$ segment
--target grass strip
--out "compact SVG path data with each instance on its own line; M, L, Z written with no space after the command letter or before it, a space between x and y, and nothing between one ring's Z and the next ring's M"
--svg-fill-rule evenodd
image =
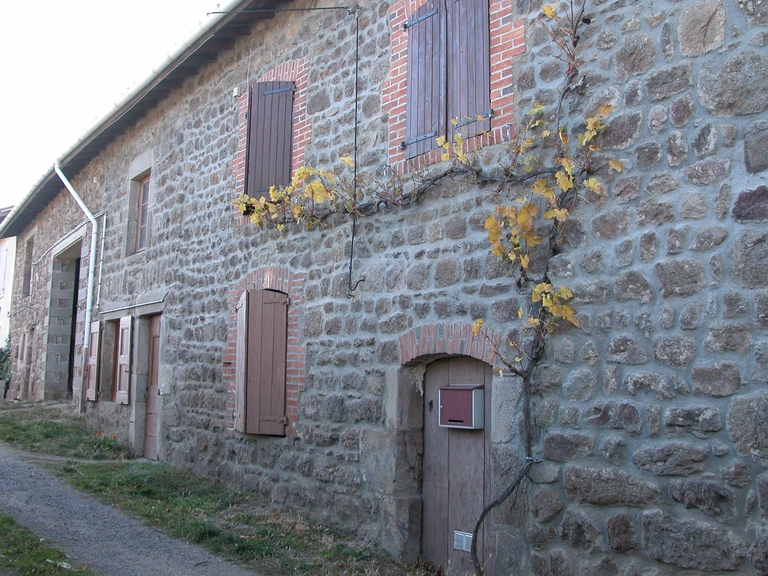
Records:
M199 477L187 471L163 464L145 462L83 463L56 463L57 473L65 477L78 489L92 493L122 510L144 519L151 525L168 534L203 546L215 554L252 565L261 573L274 574L342 576L364 574L385 576L425 574L422 568L410 569L395 563L377 550L360 545L351 533L339 528L323 526L306 521L290 511L272 509L258 495L235 490L216 480Z
M20 576L59 576L76 573L88 576L96 576L86 567L79 567L71 565L63 553L46 545L43 540L27 529L17 524L12 516L0 515L0 565L3 569L12 571Z
M376 548L363 544L350 531L307 521L291 510L275 508L257 493L235 490L220 481L196 475L187 470L160 463L130 460L130 452L113 438L88 430L82 417L70 414L66 409L26 405L0 404L0 440L22 449L78 460L47 462L48 468L80 490L92 494L169 535L203 546L215 554L251 565L259 574L323 576L425 576L430 573L424 566L401 566Z
M130 457L129 450L116 442L114 437L89 430L86 426L83 418L68 414L65 410L48 408L30 408L28 404L15 407L6 405L0 412L0 441L26 450L66 457L96 460L107 459L124 459Z

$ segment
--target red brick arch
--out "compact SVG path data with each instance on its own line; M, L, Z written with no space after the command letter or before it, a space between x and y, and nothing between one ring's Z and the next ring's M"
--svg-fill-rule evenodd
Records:
M399 338L400 363L404 365L412 363L420 357L442 355L463 355L478 359L492 365L495 359L495 351L500 340L499 334L492 330L484 329L484 334L475 335L470 323L456 322L454 323L434 323L414 328Z

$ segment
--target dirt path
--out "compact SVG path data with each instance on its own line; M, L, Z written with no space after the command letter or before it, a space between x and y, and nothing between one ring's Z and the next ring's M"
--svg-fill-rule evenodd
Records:
M254 576L254 573L228 561L218 558L199 548L173 539L79 492L32 462L37 457L10 448L0 442L0 512L12 515L19 522L63 552L77 565L86 565L102 576Z

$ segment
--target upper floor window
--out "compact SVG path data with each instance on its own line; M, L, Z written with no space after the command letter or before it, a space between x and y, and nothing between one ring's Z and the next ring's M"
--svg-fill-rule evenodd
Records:
M271 185L287 186L291 179L292 146L295 84L291 81L254 82L251 89L248 137L247 178L246 193L253 198L267 196Z
M452 141L457 132L466 138L490 130L490 63L489 0L430 0L414 13L405 25L408 38L407 106L406 111L406 138L401 144L408 159L437 148L436 139L442 136Z
M26 297L31 295L32 287L32 272L33 264L34 242L34 236L26 240L25 247L22 281L22 296Z
M148 174L147 176L138 181L138 195L137 193L138 204L136 213L137 217L136 224L136 241L135 252L145 250L147 243L149 208L150 178Z

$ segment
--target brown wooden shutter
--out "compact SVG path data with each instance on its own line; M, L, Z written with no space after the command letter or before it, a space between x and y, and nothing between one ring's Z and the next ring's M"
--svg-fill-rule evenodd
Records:
M240 432L245 432L246 414L247 359L248 343L248 292L244 291L240 298L237 307L236 367L235 390L234 429Z
M116 388L116 394L115 398L116 402L123 404L129 404L130 398L130 370L132 327L132 316L127 316L120 319L117 342Z
M246 432L256 434L284 436L286 427L285 396L287 337L287 320L288 298L286 294L267 290L254 290L249 294L248 319L249 327L247 365L248 384L246 395Z
M87 366L85 378L86 386L86 400L91 401L97 401L98 384L100 344L100 322L92 322L89 337L89 355L87 361Z
M445 41L446 11L442 0L431 0L415 12L407 24L408 38L407 110L406 117L406 139L404 143L407 158L412 158L437 147L436 138L446 133L446 46Z
M250 97L249 130L247 172L247 195L256 198L267 195L271 185L287 186L290 182L292 145L294 82L272 81L270 82L257 82L252 85Z
M458 132L464 137L474 136L490 129L490 59L489 0L448 0L448 40L450 48L448 52L448 97L449 139L453 140L454 134ZM476 116L484 116L482 121L477 120ZM455 119L457 124L451 123Z

